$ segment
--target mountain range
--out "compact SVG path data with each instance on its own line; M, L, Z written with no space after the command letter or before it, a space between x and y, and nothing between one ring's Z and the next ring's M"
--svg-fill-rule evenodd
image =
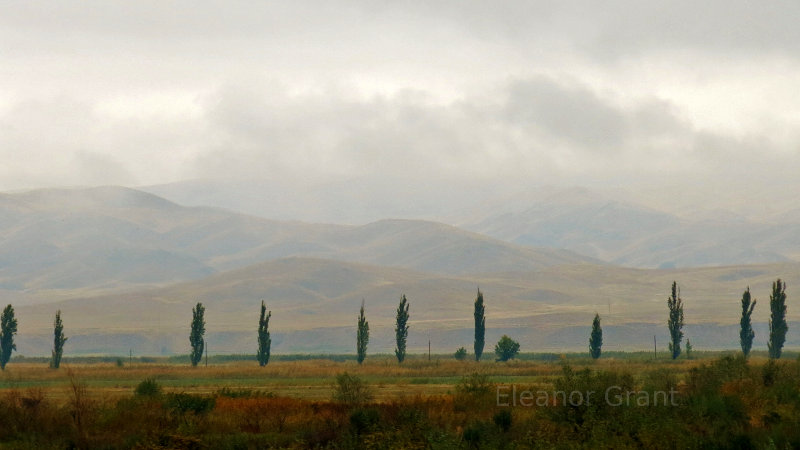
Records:
M597 261L569 251L523 247L435 222L403 220L385 220L361 226L349 226L268 220L215 208L181 206L151 194L121 187L101 187L86 189L51 189L0 195L0 288L9 291L37 292L110 289L150 286L201 278L217 272L284 257L305 256L407 268L447 274L480 273L490 271L529 270L559 264Z
M792 208L791 191L779 188L765 192L720 190L711 200L686 188L663 189L657 192L642 190L592 190L582 187L531 186L508 194L457 186L445 191L417 192L402 186L373 191L357 181L290 188L283 184L266 181L230 182L194 180L140 188L181 204L220 206L259 216L300 218L313 221L348 223L385 217L403 217L447 223L506 242L542 248L565 249L613 264L643 268L689 267L800 261L800 208Z
M410 350L421 351L430 339L437 350L448 352L471 343L472 305L478 287L487 295L488 343L505 332L520 340L524 352L585 349L587 325L596 312L602 314L608 349L651 349L653 334L666 343L665 302L672 279L680 282L686 305L687 332L696 348L736 348L739 296L748 285L758 300L756 345L763 342L769 284L780 276L792 287L800 281L800 264L793 262L791 223L771 226L738 219L719 219L722 228L702 227L707 219L689 224L681 217L624 202L614 202L581 189L547 193L529 208L517 204L506 213L486 210L487 217L461 228L426 220L381 220L363 225L340 225L271 220L214 207L184 206L150 193L122 187L40 190L0 195L0 294L16 308L20 324L19 351L25 355L48 354L53 313L60 308L70 339L66 352L162 354L185 353L192 305L200 300L206 307L211 352L250 352L261 298L272 309L275 352L350 352L354 320L363 299L373 331L372 351L392 352L393 313L402 293L411 301ZM674 262L696 260L704 247L713 254L737 229L743 248L727 248L733 262L719 267L711 258L697 268ZM790 327L787 345L800 345L800 330ZM630 260L641 266L658 265L662 268L625 267L619 263ZM651 259L642 258L642 245L653 252ZM696 235L684 236L678 230L698 229ZM692 246L704 235L712 242ZM790 319L800 319L789 302ZM675 256L670 265L663 262L665 255ZM549 247L553 241L567 250Z
M499 239L519 244L567 249L611 263L630 267L651 268L692 267L796 261L800 258L800 221L788 213L777 221L765 222L755 221L731 212L715 210L696 212L687 217L660 211L633 203L609 199L583 189L572 189L557 192L522 210L493 215L476 222L464 224L464 228Z

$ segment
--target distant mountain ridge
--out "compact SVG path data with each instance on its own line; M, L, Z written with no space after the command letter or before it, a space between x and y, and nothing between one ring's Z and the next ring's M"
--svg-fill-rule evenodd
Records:
M409 350L424 348L429 335L437 347L449 351L470 343L471 305L479 285L487 297L487 343L506 333L517 336L526 351L554 351L586 348L585 330L598 311L608 332L607 349L636 350L655 333L665 343L664 302L673 279L681 285L686 307L687 335L698 348L735 348L740 293L748 285L760 301L768 295L770 283L780 276L790 287L800 284L800 263L751 264L759 259L787 259L800 244L792 224L753 223L737 216L705 216L694 221L579 190L543 192L530 207L523 197L508 214L494 214L501 206L470 226L507 239L541 245L554 243L630 265L654 265L671 260L679 268L645 269L614 265L567 250L520 245L434 221L391 219L355 226L269 220L211 207L186 207L151 194L119 187L52 189L0 195L0 295L15 306L20 320L19 348L22 354L47 354L52 343L52 315L60 308L70 337L68 353L112 353L135 348L139 354L178 353L186 352L189 312L199 300L208 307L209 344L214 352L250 352L258 304L263 298L272 310L276 352L351 351L353 318L363 298L375 335L372 350L390 352L394 310L402 293L412 302ZM679 267L687 262L715 263L742 258L747 264L688 268ZM800 346L800 327L790 329L787 345ZM758 324L766 323L768 308L759 308L753 320ZM790 304L788 317L796 322L800 317Z
M800 223L789 219L794 217L787 212L787 222L763 223L750 221L737 214L711 210L688 217L680 217L632 203L610 199L583 189L558 191L550 196L538 198L533 205L524 210L491 215L480 220L461 225L466 229L517 244L567 249L614 264L645 268L694 267L800 261Z
M407 220L385 220L358 227L269 220L208 207L184 207L154 195L122 187L100 187L84 189L51 189L0 195L0 290L23 291L134 288L138 286L159 285L202 278L217 272L284 257L308 256L407 268L437 273L454 274L533 269L561 264L586 263L594 260L567 251L529 248L501 241L439 223Z
M791 207L791 200L767 205L757 203L763 198L775 198L774 192L738 193L744 200L736 202L737 193L721 192L714 198L698 197L684 187L655 195L627 190L596 191L582 187L530 186L515 194L484 191L452 186L448 192L414 192L402 187L397 188L397 196L385 187L374 192L359 182L332 184L291 189L275 181L230 182L194 180L141 188L180 203L225 206L241 211L266 217L314 217L320 220L341 223L359 223L363 217L390 216L414 217L454 224L461 228L511 243L540 248L565 249L613 264L644 268L692 267L800 261L800 209ZM261 197L275 202L267 208ZM298 205L313 205L311 210L300 209Z

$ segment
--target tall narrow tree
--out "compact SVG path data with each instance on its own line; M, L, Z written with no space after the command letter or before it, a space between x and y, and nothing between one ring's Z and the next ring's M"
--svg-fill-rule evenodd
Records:
M271 310L267 313L264 301L262 300L260 313L258 333L258 349L257 358L260 366L262 367L267 365L270 359L271 345L271 337L268 329L271 316Z
M477 296L474 303L474 352L476 361L480 361L483 351L485 343L485 309L483 295L478 287Z
M406 344L409 326L407 324L409 317L409 305L405 295L402 295L396 314L396 346L395 353L399 363L403 363L406 353Z
M50 364L50 368L59 369L63 353L63 348L64 344L67 340L63 331L64 327L61 318L61 312L59 309L56 313L54 321L54 347L52 352L52 356Z
M786 314L787 308L786 304L785 283L782 283L780 279L773 283L770 299L770 307L771 313L769 323L769 330L770 332L768 345L769 357L772 359L780 359L788 327L786 320Z
M590 354L593 359L599 358L601 354L601 349L603 341L603 335L600 320L599 314L596 313L595 317L593 320L589 343Z
M201 361L205 345L204 339L205 327L204 313L205 309L202 303L197 303L192 312L193 314L193 318L191 323L190 342L192 350L190 356L192 366L196 366Z
M14 336L17 332L17 322L12 305L8 304L4 309L0 318L0 369L4 370L6 365L10 359L12 351L16 350L16 345L14 341Z
M367 349L369 338L369 325L365 318L364 310L365 308L364 300L362 300L358 322L357 335L357 360L359 364L362 364L366 356Z
M668 299L669 314L668 325L670 336L670 341L668 346L672 356L672 359L676 359L681 353L681 343L683 335L682 329L684 321L684 316L682 300L680 297L680 290L674 280L671 291L671 295Z
M749 287L749 285L742 295L741 303L742 311L740 322L740 343L743 354L746 359L749 356L754 338L754 332L751 321L751 316L757 300L751 298Z

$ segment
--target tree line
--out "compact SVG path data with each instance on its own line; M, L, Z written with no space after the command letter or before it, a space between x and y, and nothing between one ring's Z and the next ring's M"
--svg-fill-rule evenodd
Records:
M780 359L788 328L786 317L786 284L780 278L773 282L770 298L770 309L768 351L770 359ZM672 359L677 359L682 352L684 316L683 303L677 282L673 281L670 295L667 299L668 313L667 325L670 336L668 347ZM0 315L0 369L4 370L16 346L14 339L18 326L13 307L9 303ZM191 329L189 339L191 348L190 359L192 366L197 366L201 360L205 349L205 307L199 301L192 309ZM751 297L749 285L741 297L740 346L745 359L749 356L755 335L751 319L757 300ZM396 311L395 330L395 356L400 364L405 360L410 316L409 311L410 303L403 293ZM271 315L262 299L258 326L256 359L261 367L268 365L271 352L271 339L269 329ZM474 338L473 347L475 360L479 361L483 355L486 328L484 296L479 287L473 306L474 324ZM356 350L358 363L362 364L366 357L369 340L369 325L365 315L365 303L362 299L356 330ZM66 340L60 309L54 318L53 348L49 367L59 369ZM602 352L603 334L600 315L596 313L592 322L589 343L589 354L594 359L600 358ZM495 346L496 361L507 361L516 357L520 348L520 344L504 334ZM466 360L467 350L461 346L454 354L455 359ZM687 339L685 346L687 357L691 357L692 343Z
M394 352L399 364L404 361L406 354L406 347L409 327L408 322L410 305L407 298L403 293L396 312L395 327L395 338L396 346ZM475 360L479 361L482 356L485 344L485 308L483 294L479 288L474 303L474 341L473 345ZM365 317L365 303L362 299L357 326L356 343L358 364L362 364L366 356L369 339L369 325ZM496 345L495 350L497 361L506 361L515 357L519 351L519 343L504 335ZM466 359L467 353L465 348L461 347L454 354L455 358L461 360Z
M772 285L772 291L770 295L770 310L768 348L769 359L780 359L788 330L786 318L787 307L786 302L786 284L779 277ZM673 281L670 295L667 300L669 314L667 324L670 336L668 347L672 359L677 359L682 351L681 346L684 335L683 331L684 317L683 302L677 282ZM752 325L751 317L757 302L752 298L749 285L742 294L741 303L740 334L740 346L745 359L749 356L755 335ZM602 344L602 329L600 323L600 316L596 313L592 325L589 343L589 351L592 358L596 359L600 357ZM687 339L685 349L689 358L692 350L691 342Z

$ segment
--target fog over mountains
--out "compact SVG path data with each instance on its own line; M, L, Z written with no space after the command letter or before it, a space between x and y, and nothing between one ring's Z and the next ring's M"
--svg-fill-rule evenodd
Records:
M0 301L14 304L20 320L19 353L50 354L52 314L63 308L68 353L182 353L188 351L188 321L194 301L207 301L211 352L253 352L255 315L262 297L274 309L275 351L352 351L355 316L363 297L375 327L370 351L391 351L391 316L401 293L411 301L410 350L431 338L435 349L450 352L470 342L470 308L478 285L487 292L488 345L502 330L520 339L523 351L585 348L592 314L602 312L608 348L646 348L665 328L665 298L673 278L683 286L688 334L697 348L736 347L735 327L739 296L748 283L759 301L757 322L766 322L766 289L777 276L788 280L789 316L798 321L791 298L800 260L800 96L796 74L800 72L800 8L796 2L652 2L625 0L612 3L511 0L503 2L225 2L128 2L124 8L105 2L0 2L0 157ZM799 343L791 326L788 344Z
M782 276L790 287L800 282L798 224L789 217L782 223L759 223L734 214L702 217L694 220L581 189L542 188L535 196L506 198L471 209L456 205L438 215L462 221L460 227L428 220L386 219L360 225L323 224L269 219L209 206L181 206L185 186L151 188L166 197L131 188L111 187L36 190L0 195L0 289L4 298L15 305L20 323L19 352L24 355L49 354L52 315L61 308L69 337L67 353L108 353L169 354L186 352L191 308L198 300L206 305L211 352L252 352L258 304L264 298L272 312L275 352L351 352L357 308L364 298L373 332L371 352L391 352L394 308L402 293L411 300L411 351L423 350L430 335L435 351L448 352L471 343L471 305L479 285L487 297L488 342L506 332L520 339L524 351L584 350L592 315L597 311L603 316L607 349L650 349L653 333L666 343L665 302L671 280L680 282L686 306L687 334L697 349L737 347L738 298L748 284L758 299L766 299L771 281ZM761 305L753 319L763 328L769 310ZM800 329L790 327L788 345L800 345ZM789 318L800 320L790 301ZM225 190L215 190L218 204ZM195 190L193 203L203 200ZM757 334L757 345L767 333Z
M302 218L307 221L346 223L389 217L410 217L449 223L465 229L508 242L527 246L566 249L611 263L632 267L657 268L747 264L792 261L800 259L800 209L791 208L791 189L762 192L741 192L729 189L714 197L692 194L691 190L663 188L658 192L640 192L632 189L601 192L583 188L531 187L527 191L514 193L458 185L447 189L434 189L421 195L401 186L395 188L393 193L368 187L358 182L320 185L289 190L288 185L265 182L217 182L197 180L142 188L182 204L221 206L264 217ZM774 198L775 202L764 202L763 198Z
M200 278L217 272L288 256L307 256L415 269L435 273L456 274L538 269L552 265L595 261L568 251L524 247L433 222L402 220L385 220L361 226L348 226L267 220L214 208L184 207L147 193L127 188L102 187L87 189L52 189L0 196L0 231L3 237L0 249L4 266L0 274L0 286L8 290L79 289L153 285Z

